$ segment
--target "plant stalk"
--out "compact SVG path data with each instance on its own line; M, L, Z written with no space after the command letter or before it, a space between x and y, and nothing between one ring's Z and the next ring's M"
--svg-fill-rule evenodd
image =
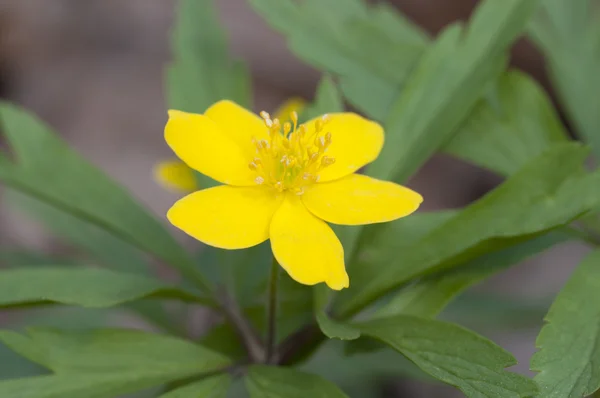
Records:
M268 294L267 311L267 330L264 362L269 364L273 360L276 336L277 310L279 265L274 256L273 258L270 275Z

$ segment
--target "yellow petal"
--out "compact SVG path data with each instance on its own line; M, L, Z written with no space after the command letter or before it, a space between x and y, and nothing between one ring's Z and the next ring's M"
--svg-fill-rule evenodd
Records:
M299 114L303 111L306 106L306 102L303 98L297 97L291 97L282 104L277 110L273 117L279 119L282 124L286 122L291 122L290 114L294 111Z
M348 175L376 159L380 152L384 141L383 129L378 123L370 121L354 113L328 114L328 121L324 126L324 132L330 132L332 136L332 142L325 154L335 159L335 163L319 172L320 182L331 181ZM307 127L310 132L314 131L317 118L307 122Z
M270 229L271 246L276 259L294 280L310 286L324 281L330 288L338 290L349 286L349 280L345 270L343 247L331 228L324 222L309 212L302 203L298 196L289 193L273 218Z
M354 174L342 179L326 183L314 184L302 196L302 200L306 207L316 216L324 220L335 224L350 225L357 225L377 223L391 221L408 215L416 211L423 200L421 195L406 187L390 182L379 180L362 175Z
M171 223L193 237L209 245L225 249L240 249L254 246L269 238L269 226L274 213L277 209L282 198L274 195L272 190L265 189L261 187L241 187L219 186L193 193L176 202L168 212L167 217Z
M205 115L216 123L222 131L238 144L251 160L254 156L256 152L256 148L253 142L253 138L260 140L262 139L267 140L269 136L268 130L263 120L257 115L229 100L223 100L216 103L206 110Z
M206 116L171 110L169 114L169 119L165 128L165 138L168 144L181 160L194 169L222 183L231 185L248 186L255 185L255 173L248 168L248 164L252 159L228 135L224 134L214 122Z
M180 161L164 161L157 164L154 170L155 179L165 188L174 190L180 192L191 192L198 189L197 181L193 170L184 163Z

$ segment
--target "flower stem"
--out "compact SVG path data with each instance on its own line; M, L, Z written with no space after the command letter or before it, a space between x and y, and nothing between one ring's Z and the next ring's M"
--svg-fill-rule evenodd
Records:
M273 260L271 268L269 286L267 308L267 331L265 353L265 363L270 363L273 358L275 344L276 332L277 306L278 284L279 265L276 259L273 256Z

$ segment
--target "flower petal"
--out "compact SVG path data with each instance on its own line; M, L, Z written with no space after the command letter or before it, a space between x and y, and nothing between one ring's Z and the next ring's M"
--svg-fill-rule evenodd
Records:
M268 239L271 220L280 203L282 198L274 195L273 191L258 187L241 187L220 186L193 193L176 202L168 212L167 217L171 223L193 237L209 245L226 249L240 249L254 246Z
M164 161L157 164L154 170L155 179L164 187L179 192L191 192L198 189L197 181L193 170L184 163L176 160L174 161Z
M345 225L357 225L377 223L390 221L412 214L424 200L421 195L408 188L391 182L383 181L362 175L354 174L336 181L314 184L302 196L302 200L306 207L316 216L328 222Z
M169 119L165 128L165 138L168 144L179 158L192 168L222 183L231 185L248 186L255 185L255 173L250 170L248 165L252 158L246 155L242 149L228 136L221 131L214 121L202 115L170 110Z
M259 116L231 101L227 100L223 100L216 103L206 110L205 115L216 123L223 132L239 145L250 160L255 156L256 148L253 143L253 139L259 140L263 139L267 140L269 136L268 130L264 122Z
M326 156L335 158L335 163L319 172L320 181L323 182L335 180L355 172L360 168L376 159L382 148L384 140L383 128L377 123L366 119L353 113L328 114L328 121L324 127L324 131L332 133L332 142L326 152ZM314 131L317 118L306 123L309 133Z
M273 117L279 119L282 124L286 122L291 122L290 114L294 111L299 114L304 110L306 106L306 102L303 98L299 97L292 97L282 103L275 113Z
M306 209L298 196L289 193L273 218L270 229L271 246L275 257L281 266L287 271L291 278L302 284L311 285L324 282L331 288L337 290L348 287L349 281L345 268L343 247L331 228L324 222L317 218Z

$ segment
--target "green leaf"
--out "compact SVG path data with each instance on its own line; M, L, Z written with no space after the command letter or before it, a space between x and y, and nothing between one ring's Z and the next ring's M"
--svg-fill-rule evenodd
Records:
M195 382L172 391L162 395L158 398L225 398L229 387L232 381L231 376L225 374L217 376L211 377Z
M222 99L230 99L245 107L249 107L251 103L250 74L247 68L242 62L232 59L229 53L228 42L225 29L221 26L216 8L213 0L179 0L176 19L171 39L171 48L174 60L169 67L167 76L168 96L169 107L189 112L201 113L214 103Z
M328 317L325 313L321 311L316 314L316 318L318 325L321 330L327 337L332 338L336 338L342 340L352 340L356 339L360 337L360 332L351 326L346 324L335 321Z
M205 372L210 372L224 368L230 364L230 360L222 355L190 342L170 336L150 333L136 330L101 329L86 331L63 331L39 328L40 329L30 329L26 335L8 331L0 331L0 339L12 349L27 358L59 374L97 374L130 375L137 374L141 378L146 376L167 377L172 380L188 377Z
M422 53L427 43L426 35L388 5L380 5L368 7L361 0L306 0L300 3L290 0L251 0L250 4L272 27L286 36L291 51L301 59L315 67L333 74L340 79L340 85L345 94L356 92L362 94L366 92L369 96L348 96L353 104L370 106L371 92L382 92L389 97L395 93Z
M444 148L446 152L504 175L511 175L531 159L539 155L553 144L568 141L568 136L550 100L542 88L533 79L519 71L513 70L503 74L490 94L485 98L480 100L472 113L453 138Z
M420 239L399 259L391 261L383 267L372 269L369 273L353 279L353 285L341 294L337 307L338 313L342 318L354 313L388 292L401 286L414 278L453 267L487 253L494 252L532 238L568 223L600 205L599 187L600 173L582 174L582 163L588 152L578 144L557 144L532 161L493 191Z
M112 398L162 384L169 381L173 377L164 377L153 375L140 376L135 373L130 374L79 374L75 376L72 374L31 377L4 381L0 382L0 396L15 398Z
M62 258L36 252L22 250L18 250L0 247L0 265L15 268L25 266L44 266L48 264L54 264L75 265L75 261L70 259Z
M98 260L105 266L118 270L142 274L148 274L149 268L140 251L101 228L34 198L15 191L7 190L3 193L8 204L28 214L35 219L41 222L55 235L81 248Z
M507 268L543 251L559 243L563 243L570 239L570 236L559 231L555 231L505 249L478 257L454 269L427 277L405 288L384 306L377 309L371 318L387 317L399 314L412 315L435 318L451 301L468 288Z
M383 179L391 178L399 182L405 181L436 151L450 139L460 124L470 113L488 85L496 78L504 67L507 49L520 33L537 5L535 0L515 0L501 1L489 0L481 3L465 30L459 25L453 25L446 29L421 59L407 81L403 91L393 104L388 117L384 121L386 132L386 143L378 159L368 167L368 174Z
M543 0L538 16L530 23L530 34L545 55L554 87L569 119L573 124L577 132L591 145L596 157L600 157L600 115L597 111L600 107L600 100L597 94L600 90L600 75L597 73L600 67L600 21L597 11L589 0Z
M344 109L343 99L333 79L328 75L324 75L321 79L317 87L314 102L308 105L302 114L302 120L309 120L328 113L333 113L342 112Z
M600 250L596 250L587 256L574 272L552 305L545 319L546 323L535 342L539 350L531 359L531 369L540 372L535 378L544 397L578 397L591 395L600 388L600 304L598 300L598 290L600 286Z
M164 227L143 208L122 188L104 174L68 148L50 129L34 116L15 106L7 103L0 103L0 119L4 127L3 131L11 146L17 160L16 164L0 163L0 179L12 189L22 192L100 228L117 237L135 246L152 254L176 267L192 280L207 290L205 281L195 268L195 264Z
M527 397L537 394L537 384L523 376L505 371L504 368L514 365L516 361L512 355L490 341L468 330L449 323L402 315L390 318L378 319L355 325L362 333L382 341L401 353L427 373L439 380L457 387L469 397Z
M259 365L253 365L248 369L248 373L245 380L251 398L303 398L307 397L324 398L343 398L347 397L336 385L315 375L287 368L275 367Z
M130 274L126 274L98 268L88 268L58 267L49 265L44 267L8 269L0 272L0 307L8 307L22 305L39 305L51 303L56 303L81 306L91 308L99 308L115 306L126 302L150 297L154 298L175 299L196 302L204 302L195 296L180 289L151 278Z

